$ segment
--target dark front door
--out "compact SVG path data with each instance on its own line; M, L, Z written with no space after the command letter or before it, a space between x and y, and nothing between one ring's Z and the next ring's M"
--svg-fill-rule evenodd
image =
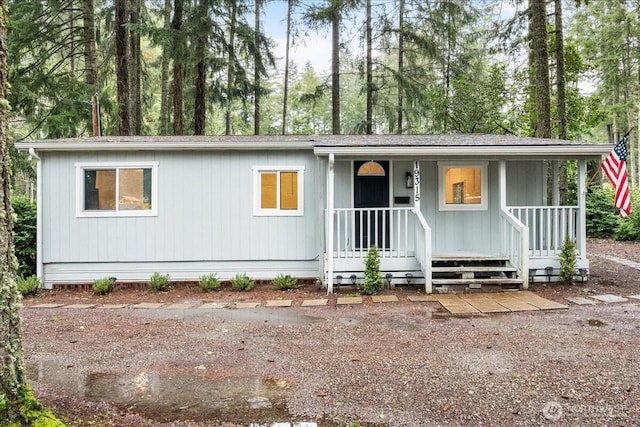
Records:
M354 161L354 207L362 210L356 211L355 220L355 249L366 249L374 245L381 249L389 249L389 210L378 210L366 208L389 208L389 161L376 161L377 165L373 165L369 162L361 161ZM381 168L385 175L375 172L378 164Z

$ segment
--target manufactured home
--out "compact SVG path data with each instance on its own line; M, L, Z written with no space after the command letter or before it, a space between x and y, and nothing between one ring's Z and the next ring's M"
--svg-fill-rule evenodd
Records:
M494 285L527 288L531 280L554 280L558 275L560 250L568 238L576 244L577 277L587 279L589 264L586 254L585 209L587 161L599 160L613 148L610 144L594 144L501 135L455 134L447 135L277 136L244 136L106 137L28 141L15 144L20 150L28 150L37 164L38 218L37 274L48 289L58 284L87 283L102 277L115 277L120 282L144 282L155 272L168 273L173 281L194 280L204 274L216 273L223 280L243 272L257 279L270 279L281 273L322 281L328 292L362 280L366 253L372 245L379 249L381 272L388 284L420 283L428 293L456 285L475 287ZM577 204L560 204L559 163L566 160L576 160Z

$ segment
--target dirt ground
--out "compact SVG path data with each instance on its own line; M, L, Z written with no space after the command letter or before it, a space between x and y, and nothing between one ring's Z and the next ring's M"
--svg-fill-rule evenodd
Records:
M462 318L443 316L437 303L411 303L405 297L423 292L420 287L399 287L393 290L401 302L355 306L334 306L332 297L325 307L300 307L302 300L326 297L323 291L310 284L288 293L264 284L245 294L226 289L205 295L197 286L180 284L166 293L154 294L144 289L117 288L110 296L96 296L84 290L50 292L23 302L24 356L30 381L37 396L71 426L171 426L268 425L277 422L314 422L321 426L348 425L606 425L625 426L640 425L640 301L580 307L570 304L568 309L550 312L526 312ZM591 268L589 282L566 286L536 282L531 288L543 297L566 304L566 297L599 294L640 295L640 271L599 257L610 254L640 263L640 243L588 240ZM144 302L227 301L264 301L272 299L293 299L293 307L231 310L33 309L31 305L51 302L108 304Z

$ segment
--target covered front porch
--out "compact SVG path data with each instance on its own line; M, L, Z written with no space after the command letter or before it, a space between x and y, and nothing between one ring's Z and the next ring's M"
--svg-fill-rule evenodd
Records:
M324 278L328 293L333 293L336 287L361 283L368 249L373 245L379 249L381 273L387 285L424 284L426 293L431 293L445 283L464 284L474 287L496 283L510 284L526 290L531 280L555 280L560 265L558 255L567 238L576 243L577 266L576 275L587 275L588 268L585 226L586 160L579 160L577 174L578 204L569 206L559 205L558 162L552 161L552 200L546 200L546 190L539 190L533 198L520 194L524 190L511 179L521 165L510 166L508 159L487 161L483 173L487 175L486 209L467 212L448 211L437 203L439 161L421 159L417 160L395 159L389 161L389 206L367 207L346 206L353 200L355 173L353 165L357 159L338 159L352 165L350 174L336 169L336 154L328 153L326 190ZM407 163L411 165L411 185L403 180L401 187L392 181L403 179ZM343 196L345 186L352 192L350 197Z

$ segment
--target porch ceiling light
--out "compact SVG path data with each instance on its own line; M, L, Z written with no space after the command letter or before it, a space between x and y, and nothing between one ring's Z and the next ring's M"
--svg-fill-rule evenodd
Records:
M385 176L386 174L384 168L378 163L374 161L369 161L362 164L359 168L357 172L357 176Z

